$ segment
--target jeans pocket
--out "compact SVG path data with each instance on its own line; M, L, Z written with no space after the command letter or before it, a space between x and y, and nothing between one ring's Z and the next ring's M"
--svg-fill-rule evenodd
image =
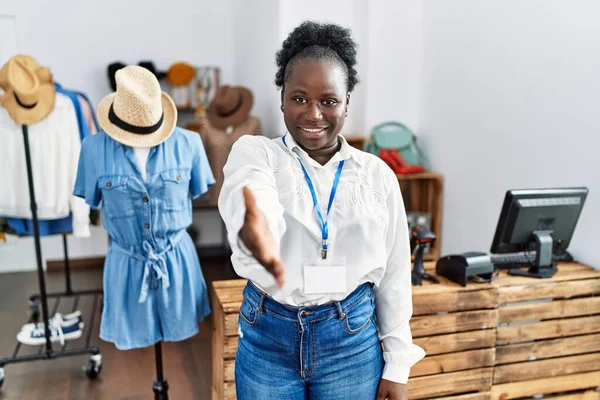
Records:
M369 326L372 322L374 315L374 308L370 298L368 298L353 307L346 312L345 321L345 325L346 331L350 334L355 334L362 331Z
M258 316L258 312L256 307L254 306L244 298L241 305L239 314L242 319L249 324L253 326L257 324Z

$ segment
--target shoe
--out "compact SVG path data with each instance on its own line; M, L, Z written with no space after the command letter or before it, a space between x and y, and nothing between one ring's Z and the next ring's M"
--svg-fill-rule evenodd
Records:
M49 322L50 338L50 342L60 342L61 346L65 343L66 340L72 340L80 338L83 332L76 319L66 322L59 319L52 319L52 322ZM19 332L17 339L20 343L28 345L42 345L46 343L44 323L42 323L30 331L26 330Z
M400 174L400 167L395 160L389 155L388 150L382 149L381 149L379 153L379 157L393 170L395 174Z
M83 329L84 325L82 316L81 311L77 310L69 314L62 315L64 314L57 313L54 317L50 318L49 323L51 326L55 319L61 321L62 324L70 325L72 321L76 319L79 324L81 329ZM21 331L31 331L39 327L43 327L45 323L41 322L36 323L30 323L23 325Z
M399 168L398 169L401 174L407 174L423 172L425 171L425 167L418 165L408 165L401 155L397 151L391 150L387 153L394 161Z

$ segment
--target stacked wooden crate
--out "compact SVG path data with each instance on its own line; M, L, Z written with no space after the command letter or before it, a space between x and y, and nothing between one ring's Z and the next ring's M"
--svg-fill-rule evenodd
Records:
M436 285L426 282L421 287L415 287L413 292L414 314L411 325L415 343L423 347L429 355L411 370L409 389L411 399L431 399L456 394L474 392L484 392L486 397L460 396L451 399L487 400L492 382L492 368L494 361L495 326L497 318L495 289L489 285L462 287L442 279L442 284ZM235 399L234 368L238 337L238 315L246 280L214 281L211 290L213 309L213 373L212 400Z
M413 286L413 299L414 311L411 326L414 342L425 349L427 356L410 370L409 399L462 400L494 400L539 398L543 395L554 400L600 400L600 272L579 264L561 264L555 278L542 280L509 276L505 272L491 284L470 284L464 287L440 277L440 285L424 281L422 286ZM245 280L215 281L211 288L213 311L213 375L212 400L236 400L234 376L235 353L237 349L238 317ZM434 263L426 263L426 268L431 271Z
M238 280L214 281L211 287L211 297L213 322L212 355L213 374L212 379L212 400L236 400L234 376L235 357L238 343L238 315L242 300L242 293L247 280Z
M440 277L441 284L434 284L424 280L423 286L413 287L413 317L410 323L414 342L426 350L427 356L412 368L408 385L410 399L469 400L489 400L492 383L495 348L495 330L497 322L496 291L491 285L470 285L463 287Z
M496 361L492 399L524 399L546 397L568 400L599 400L600 370L600 272L579 264L561 264L557 274L551 279L533 279L502 274L497 281L499 308L499 325L497 329Z

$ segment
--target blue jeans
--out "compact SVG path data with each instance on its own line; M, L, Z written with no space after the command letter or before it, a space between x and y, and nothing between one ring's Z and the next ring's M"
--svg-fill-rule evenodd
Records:
M270 400L275 399L298 400L302 399L319 400L375 400L378 386L383 370L382 350L378 337L374 293L370 284L363 284L342 301L311 307L291 307L278 303L249 282L245 289L239 317L239 341L235 366L237 400Z

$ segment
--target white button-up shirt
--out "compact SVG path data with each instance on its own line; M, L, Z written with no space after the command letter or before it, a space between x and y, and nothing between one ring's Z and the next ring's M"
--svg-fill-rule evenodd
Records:
M407 219L397 177L387 165L377 157L353 148L340 136L341 148L326 165L321 165L309 157L288 134L285 145L281 137L273 140L260 136L243 136L234 144L224 171L225 180L219 199L219 209L227 228L229 241L233 252L232 263L237 274L252 281L279 302L293 306L319 305L344 298L364 282L374 282L380 335L385 349L384 354L385 366L383 378L400 383L407 383L411 366L424 357L424 350L413 344L409 323L412 311L410 244ZM298 159L302 161L314 185L323 217L325 216L328 202L339 161L345 160L341 178L328 220L329 230L328 248L330 256L345 256L347 269L347 293L305 294L302 271L304 260L319 258L322 246L322 228L315 211L315 207ZM256 197L258 207L267 217L272 234L280 246L281 258L285 268L285 286L278 289L274 278L239 246L238 235L244 221L245 207L242 190L247 185Z
M46 118L39 122L28 126L28 135L38 218L42 220L62 219L73 213L73 232L76 236L85 237L90 235L89 220L90 207L83 200L72 195L76 176L81 142L74 106L71 100L60 93L56 93L54 108ZM11 119L6 109L0 107L0 148L2 152L0 159L0 214L7 217L32 219L22 127Z

